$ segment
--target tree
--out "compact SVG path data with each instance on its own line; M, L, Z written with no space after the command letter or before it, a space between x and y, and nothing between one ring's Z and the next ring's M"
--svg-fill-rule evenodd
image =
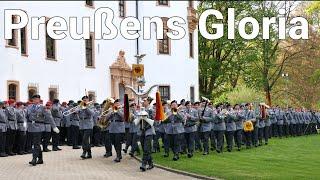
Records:
M310 22L317 28L319 28L320 26L320 3L318 0L317 2L313 2L310 4L308 6L306 10L307 15L309 15L309 22ZM320 29L317 31L320 32Z
M296 51L295 48L296 44L289 44L284 40L279 40L277 31L278 25L276 24L270 28L270 39L263 39L261 34L251 42L255 46L254 51L247 51L250 53L257 59L249 64L248 64L244 78L245 81L248 86L257 88L258 89L262 89L265 93L266 101L268 105L272 105L272 100L271 93L274 86L281 76L283 72L285 66L288 61L299 54L302 51ZM278 15L279 9L285 9L286 11L285 18L287 27L289 27L289 21L295 5L295 2L279 1L257 1L252 3L256 10L250 15L256 18L259 22L261 26L262 22L262 17L276 17L280 15Z
M285 42L289 45L295 44L295 51L299 51L300 53L288 61L284 70L289 76L287 80L283 79L278 82L273 92L274 96L278 99L283 100L280 103L298 107L315 108L319 106L320 100L320 58L320 38L314 27L310 25L309 36L309 40L288 40ZM307 12L307 15L305 12L306 7L310 5L306 3L302 3L304 4L300 4L295 13L298 16L306 17L310 23L314 17Z
M209 40L203 37L199 33L199 78L200 94L209 97L217 97L236 86L243 70L246 59L244 56L244 51L247 47L246 42L237 33L234 40L229 40L227 37L227 8L235 8L235 20L239 20L251 10L251 6L249 2L244 2L240 1L232 2L225 1L221 2L213 1L203 1L198 9L200 14L201 13L208 9L216 9L223 13L223 20L218 20L211 16L207 18L207 31L214 34L215 30L211 26L212 23L224 23L225 34L222 38L215 40Z

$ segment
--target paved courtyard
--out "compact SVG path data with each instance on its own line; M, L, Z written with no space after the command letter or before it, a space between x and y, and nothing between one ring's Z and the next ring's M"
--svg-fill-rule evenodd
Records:
M108 179L112 180L119 179L132 179L163 180L167 180L172 179L177 180L182 179L180 180L192 179L192 178L169 172L156 168L146 172L140 172L139 167L140 163L128 155L124 155L121 163L114 163L113 161L114 157L106 158L103 157L104 152L104 148L93 148L93 159L83 160L80 157L82 150L74 150L70 147L63 146L61 151L44 153L44 164L33 167L28 164L31 159L31 154L19 156L0 158L0 180L38 180L36 179L51 180L70 179L81 180Z

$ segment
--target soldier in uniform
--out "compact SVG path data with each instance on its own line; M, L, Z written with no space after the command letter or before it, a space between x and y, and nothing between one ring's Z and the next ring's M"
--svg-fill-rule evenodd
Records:
M311 115L311 120L310 124L311 122L310 128L311 134L317 134L316 123L317 125L318 120L318 116L317 116L315 111L313 110L310 111Z
M300 129L299 127L300 135L304 135L305 125L305 120L304 113L302 109L300 109L299 114L299 120L300 124L299 122L300 126L299 125Z
M44 122L44 131L42 133L42 140L43 152L49 152L52 151L48 149L48 147L51 137L51 126L50 122ZM50 111L50 113L52 116L51 112L52 104L51 102L47 102L45 106L46 108L46 110Z
M277 107L276 112L277 126L278 134L279 138L282 138L283 134L283 127L284 121L286 117L284 111L279 107Z
M256 123L259 123L258 134L258 141L259 139L258 145L261 146L263 145L263 140L265 136L264 132L265 126L265 121L267 118L267 109L265 109L265 114L263 114L262 109L267 107L262 107L265 105L261 104L259 106L260 112L259 110L259 115L257 116L258 122Z
M289 126L289 131L290 135L295 137L296 135L296 118L294 110L290 107L288 110L287 114L287 118L290 123Z
M270 133L271 121L269 117L270 117L269 111L267 109L267 118L265 120L265 127L263 133L264 135L265 145L267 145L270 137Z
M200 128L199 117L199 110L200 102L195 102L193 106L194 109L198 112L197 116L198 120L197 118L198 123L196 124L197 130L195 133L195 150L203 151L202 150L200 135L200 131L199 133ZM214 135L213 130L213 128L210 133Z
M27 133L26 138L25 152L28 154L31 154L32 152L32 132L31 134L28 130L29 129L28 124L28 119L27 121L27 129L26 135ZM32 101L31 100L27 102L26 104L26 108L25 110L27 115L27 111L28 107L32 105Z
M289 108L285 108L287 109L284 109L285 116L286 118L284 120L283 131L284 129L284 137L285 135L287 139L288 138L290 134L289 127L290 126L291 114L289 116L290 111L289 113Z
M234 138L234 133L236 130L236 125L235 121L236 117L235 113L231 107L231 105L227 105L226 110L227 110L225 119L226 129L225 135L227 144L227 148L228 152L231 152L233 148Z
M245 118L245 115L243 110L242 107L240 107L237 103L234 107L235 119L236 130L234 134L235 143L237 147L237 150L240 151L242 143L242 136L243 126L243 122Z
M32 105L27 108L28 132L30 132L32 136L32 142L33 146L32 159L33 160L28 163L34 166L37 164L43 164L43 158L40 143L41 145L41 139L42 133L45 129L45 125L44 124L45 122L49 122L52 127L54 132L59 133L59 129L56 126L50 111L46 110L46 108L40 104L40 96L35 94L32 98L33 102L33 105Z
M128 149L129 146L131 146L131 149L129 153L130 156L133 157L135 152L137 152L137 155L140 155L140 150L138 144L139 134L138 136L139 128L138 126L134 124L133 120L137 117L137 108L135 103L132 103L130 106L131 119L129 123L129 133L128 138L126 143L126 147L124 152L126 153Z
M26 139L27 123L26 114L26 110L22 102L18 102L17 105L17 122L18 128L16 142L16 149L19 155L21 155L25 154L24 149L25 151Z
M250 121L254 119L255 118L255 114L254 114L253 110L250 109L251 105L250 103L247 103L244 108L244 110L245 120L243 121ZM250 131L246 132L244 131L245 140L246 144L246 148L248 149L251 148L252 144L252 133L254 133Z
M7 116L4 109L4 102L0 101L0 157L6 157L7 155L5 151L6 139L7 125L8 121Z
M224 136L226 129L225 119L226 117L227 111L225 108L224 110L222 105L219 107L217 107L217 114L218 115L214 116L213 122L214 120L214 124L213 128L216 140L216 151L217 153L221 153L223 152L224 142Z
M54 98L53 103L51 110L51 113L52 115L56 125L59 130L60 130L61 125L61 121L63 117L62 113L62 109L59 103L59 100ZM52 132L52 150L55 151L59 151L62 150L58 147L59 145L60 138L59 133Z
M72 129L71 121L71 117L72 115L68 116L65 116L63 117L66 125L67 131L67 145L69 146L73 146ZM70 108L74 107L74 103L75 104L73 100L70 100L67 105L67 108L63 111L67 111L71 109Z
M154 120L150 119L149 116L150 114L144 110L144 108L143 107L139 113L138 111L137 117L138 118L134 120L135 125L139 126L140 131L138 133L139 137L140 135L140 140L143 152L142 163L140 167L141 172L142 171L146 171L147 169L151 169L154 167L153 162L151 155L152 144L151 146L153 136L155 135L155 131L153 126ZM148 165L148 168L145 167Z
M110 130L110 126L106 126L108 127L104 128L101 130L104 138L103 137L104 141L104 145L106 153L104 155L105 158L108 158L112 156L112 144L110 135L109 130ZM104 107L103 112L104 110L103 114L107 114L109 112L113 111L112 107L109 107L109 109L105 109L105 103L107 103L105 100L102 104L102 107Z
M111 140L114 147L116 151L117 156L114 160L114 162L120 162L122 158L121 151L121 142L125 133L124 115L122 110L120 110L120 103L118 98L113 104L113 110L109 112L106 116L106 119L110 121L109 131Z
M169 153L170 145L168 134L166 132L166 128L168 125L168 123L162 122L161 121L161 125L159 129L162 129L163 133L162 134L162 138L164 150L164 154L163 157L169 157ZM171 102L172 101L168 100L164 102L163 103L164 112L167 116L169 114L171 110L169 105Z
M270 135L269 133L270 137L277 137L278 135L277 126L276 111L274 107L273 107L269 109L268 108L269 119L271 123L270 129L271 129L270 133L271 131Z
M80 125L80 121L79 114L78 112L74 112L76 113L72 113L70 116L66 116L70 118L70 128L71 132L70 133L70 137L73 148L74 149L80 149L79 144L79 139ZM73 107L75 107L79 105L76 103L72 103L74 104L70 105L71 109Z
M79 125L80 131L81 129L83 133L82 136L82 146L83 152L81 156L79 156L83 159L90 159L92 158L91 145L90 140L91 142L93 131L93 121L94 111L89 107L87 107L89 102L89 98L88 96L84 96L83 98L82 96L83 106L85 106L81 108L78 115L80 120L80 127Z
M185 135L186 144L188 152L187 156L189 158L193 157L195 139L194 139L197 128L196 124L198 120L198 111L192 108L191 106L191 102L189 101L188 100L185 104L186 108L185 113L186 117L185 130L184 136Z
M61 123L60 132L60 138L59 142L60 140L60 145L66 145L67 143L67 130L69 126L70 128L70 124L69 123L67 127L67 119L66 117L62 115ZM66 111L65 110L67 109L67 104L66 102L62 102L61 107L61 111L62 113Z
M101 128L97 125L98 119L99 121L99 116L101 113L101 108L99 104L97 103L94 104L95 109L94 107L93 124L94 122L93 131L93 145L97 147L101 147L102 146L101 139Z
M183 123L185 119L184 115L180 112L178 110L177 101L173 100L171 103L171 113L170 111L167 115L167 118L162 122L165 123L166 123L165 129L165 133L167 134L168 141L170 146L172 150L174 155L173 160L176 161L179 159L179 154L180 134L184 132L184 128ZM165 157L168 157L169 155L169 150L166 146L165 151Z
M13 152L14 142L15 144L15 138L17 130L17 114L16 110L14 106L15 106L15 101L13 100L9 100L8 102L9 106L5 108L6 115L8 119L7 129L6 138L6 153L11 156L14 155L16 155L17 154Z
M258 147L259 143L259 136L260 120L261 120L259 116L260 116L260 109L256 109L259 108L259 105L258 107L254 107L253 114L254 112L254 118L253 118L254 120L253 121L254 129L252 133L252 145L256 147Z
M201 109L200 107L198 111L199 117L199 122L200 122L199 126L200 138L202 139L203 147L203 151L204 149L203 155L208 155L209 153L209 141L210 133L212 129L213 114L213 110L205 105L206 103L210 103L204 100L203 100L201 104Z

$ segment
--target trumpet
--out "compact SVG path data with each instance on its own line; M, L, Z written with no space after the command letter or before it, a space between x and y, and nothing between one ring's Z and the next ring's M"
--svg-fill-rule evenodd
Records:
M90 108L94 105L94 101L90 101L89 103L86 103L82 101L79 105L72 108L67 111L63 112L63 116L68 116L72 114L81 111L79 110L83 110L89 108Z
M173 115L177 115L178 111L178 109L177 108L173 108L172 111Z

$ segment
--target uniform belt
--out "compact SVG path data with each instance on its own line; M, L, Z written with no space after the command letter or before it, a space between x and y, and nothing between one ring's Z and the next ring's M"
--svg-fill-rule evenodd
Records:
M10 119L7 120L10 121L14 121L16 120Z
M40 122L32 121L27 121L27 122L31 123L35 122L34 123L40 124L44 124L44 122Z
M50 123L49 123L45 123L43 124L50 125Z
M2 124L6 124L6 122L0 122Z
M113 122L124 122L121 120L112 120L114 121L110 121Z

